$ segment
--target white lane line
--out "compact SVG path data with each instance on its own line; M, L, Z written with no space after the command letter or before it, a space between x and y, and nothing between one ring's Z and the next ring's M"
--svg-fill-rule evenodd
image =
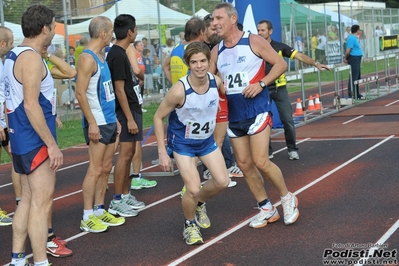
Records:
M395 100L397 101L394 101L390 103L385 105L385 107L392 105L398 102L399 102L399 100Z
M179 264L192 257L198 253L216 243L222 239L228 236L239 229L245 226L248 226L248 223L255 218L255 215L234 227L226 231L220 235L209 241L181 257L175 260L168 264L168 266L174 266ZM391 135L363 152L330 171L312 182L293 193L296 195L313 186L331 175L357 159L378 147L387 141L394 137L394 135ZM281 205L281 201L280 201L273 205L276 207Z
M82 165L86 164L90 161L85 161L78 163L68 166L58 169L57 172L63 171L66 170ZM7 184L0 185L0 189L1 188L13 185L11 184L13 183L5 183ZM144 145L143 146L143 147L150 146L157 142L152 142ZM153 168L152 166L144 169L142 170L144 170ZM120 153L116 152L115 155L117 155ZM73 149L74 147L70 148L68 149Z
M380 249L379 248L379 246L383 245L389 238L390 236L394 234L394 233L399 227L399 218L389 229L375 244L370 250L368 253L369 254L374 254L374 250ZM361 266L365 264L368 265L370 264L366 263L370 257L364 257L360 259L357 264L353 265L356 266ZM395 259L393 258L385 258L388 259ZM359 261L362 261L362 263L359 263Z
M365 116L363 115L356 117L341 124L343 124L344 125L354 121L363 117Z

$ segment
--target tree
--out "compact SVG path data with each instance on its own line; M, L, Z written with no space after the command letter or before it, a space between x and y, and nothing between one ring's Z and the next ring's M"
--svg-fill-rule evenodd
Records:
M57 0L3 0L3 4L4 16L5 21L14 23L19 24L21 24L21 18L23 13L27 8L33 4L41 4L46 6L54 10L56 14L62 14L62 0L61 1Z

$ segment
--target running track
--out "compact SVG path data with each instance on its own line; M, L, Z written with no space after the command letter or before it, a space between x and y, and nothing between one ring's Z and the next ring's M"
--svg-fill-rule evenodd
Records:
M158 181L158 186L152 189L133 191L134 196L148 204L138 217L128 218L126 224L119 227L110 228L107 232L99 234L83 233L78 230L82 212L81 184L88 165L87 147L83 145L64 150L64 167L58 171L54 205L53 223L56 233L68 241L68 247L74 251L74 255L67 258L48 258L55 265L295 265L323 265L323 252L334 244L359 244L378 243L387 245L386 250L399 249L399 176L397 172L399 155L399 91L378 98L335 113L332 105L333 83L322 87L325 114L322 118L317 112L310 115L309 123L300 123L297 132L300 161L289 161L281 131L273 131L274 162L282 169L288 189L295 193L299 200L300 217L295 224L286 227L282 219L261 229L249 229L248 222L257 214L256 203L243 179L236 179L238 185L234 188L229 188L208 202L207 208L212 224L211 228L201 230L206 244L198 246L187 246L182 238L183 220L179 195L182 183L179 176L148 177ZM9 174L10 165L3 165L0 169L0 197L1 207L10 212L14 209L15 202ZM146 173L162 171L151 163L157 156L155 137L150 135L143 150L143 166ZM0 265L8 264L10 258L12 230L10 226L0 228ZM267 182L266 187L269 197L282 216L282 210L277 192ZM113 184L106 196L106 203L112 199ZM301 94L295 93L290 96L293 103ZM306 96L317 93L315 89L306 92ZM335 251L345 251L351 248L334 248ZM32 254L28 243L27 254Z

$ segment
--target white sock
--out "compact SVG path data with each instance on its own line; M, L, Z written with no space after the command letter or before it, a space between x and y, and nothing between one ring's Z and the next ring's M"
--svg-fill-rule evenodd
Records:
M290 199L291 199L291 193L288 193L286 196L282 197L280 197L282 201L286 201Z
M264 205L260 207L265 210L267 209L268 210L272 210L273 208L273 207L270 201L269 201Z
M49 264L48 260L46 259L45 261L39 262L34 262L34 266L48 266Z
M85 221L89 219L89 216L94 214L94 213L93 209L87 210L84 209L83 214L83 221Z
M25 257L23 258L12 258L11 260L11 264L17 266L25 266Z

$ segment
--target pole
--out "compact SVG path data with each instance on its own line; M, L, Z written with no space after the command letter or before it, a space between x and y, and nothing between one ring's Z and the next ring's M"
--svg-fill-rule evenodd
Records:
M4 13L3 0L0 0L0 21L1 25L5 26L3 25L5 25L4 22Z
M68 64L69 64L69 59L70 55L69 50L69 43L68 32L67 15L66 0L63 0L63 5L64 23L64 29L66 48L66 56ZM69 99L67 100L70 100L72 95L72 86L71 79L68 79L68 83ZM69 119L68 114L69 108L67 108L66 111L67 122ZM73 101L70 105L74 107L74 102ZM74 96L73 98L75 98Z
M193 17L195 14L195 0L192 0L192 7Z
M159 38L159 42L161 42L162 34L161 25L160 8L160 0L157 0L157 5L158 23L158 30L159 28L158 34ZM162 86L164 96L166 92L165 90L166 86L165 81L165 75L162 75ZM163 56L162 49L159 54L160 59L161 63L162 65L163 63ZM158 44L161 45L161 43Z

